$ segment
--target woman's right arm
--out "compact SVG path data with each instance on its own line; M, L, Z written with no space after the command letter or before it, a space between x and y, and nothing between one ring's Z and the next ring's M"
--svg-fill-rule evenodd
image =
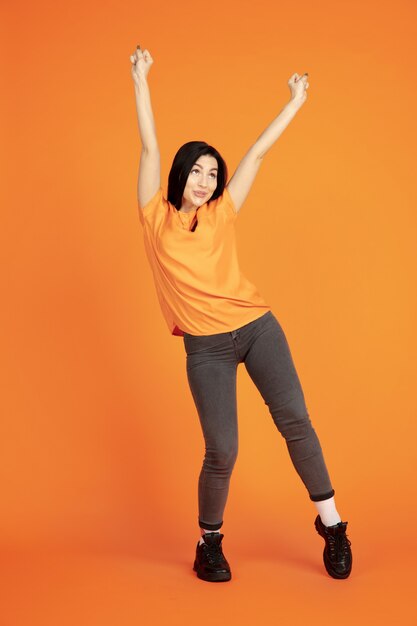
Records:
M132 65L131 69L135 92L137 115L142 148L141 152L138 177L137 190L137 194L139 205L143 208L154 196L159 189L161 184L160 175L160 155L151 103L150 92L147 79L147 75L153 62L153 60L148 50L142 51L139 46L134 54L130 58Z

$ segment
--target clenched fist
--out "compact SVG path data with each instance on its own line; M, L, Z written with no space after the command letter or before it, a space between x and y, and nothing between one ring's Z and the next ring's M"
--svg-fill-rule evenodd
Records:
M309 86L308 79L308 74L306 73L300 77L298 73L294 73L288 81L288 83L291 93L291 99L304 103L307 97L307 91L306 91Z
M134 54L130 56L130 59L132 64L131 69L132 75L135 85L139 86L139 82L141 78L146 78L153 63L154 62L150 53L146 48L143 52L138 44L138 46Z

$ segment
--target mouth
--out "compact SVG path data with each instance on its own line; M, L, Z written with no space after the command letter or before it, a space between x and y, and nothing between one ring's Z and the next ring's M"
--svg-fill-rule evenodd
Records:
M197 197L202 198L206 196L206 192L197 192L195 191L193 192Z

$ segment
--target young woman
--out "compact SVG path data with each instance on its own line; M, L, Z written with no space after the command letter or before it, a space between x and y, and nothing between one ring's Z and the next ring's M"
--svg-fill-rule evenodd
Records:
M240 271L236 248L234 224L265 155L307 99L308 76L294 73L288 81L291 94L290 100L247 152L228 183L226 163L216 149L202 141L191 141L183 145L175 155L169 175L167 197L163 193L160 177L160 157L147 78L153 60L148 50L142 51L138 45L130 59L135 91L138 121L142 147L137 188L140 221L143 227L145 248L153 274L159 303L171 334L183 337L188 381L199 417L205 441L205 455L198 483L199 524L201 537L197 543L194 568L199 579L214 582L231 580L231 569L220 545L224 536L220 531L238 446L236 387L237 367L242 361L268 407L277 429L285 440L292 462L317 510L315 528L325 541L323 559L327 572L334 578L347 578L351 572L352 554L346 532L347 522L343 522L336 508L334 494L318 438L309 418L301 386L284 332L275 316L256 288Z

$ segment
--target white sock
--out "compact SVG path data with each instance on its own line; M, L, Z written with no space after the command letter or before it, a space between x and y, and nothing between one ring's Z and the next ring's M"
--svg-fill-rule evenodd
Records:
M203 542L204 544L203 534L208 533L217 532L215 533L220 533L220 530L216 530L214 531L201 528L200 527L201 535L199 542L199 544L200 546Z
M335 503L334 496L328 499L320 501L314 503L319 514L322 522L326 526L330 526L335 525L341 521L342 521L340 516L337 511Z

